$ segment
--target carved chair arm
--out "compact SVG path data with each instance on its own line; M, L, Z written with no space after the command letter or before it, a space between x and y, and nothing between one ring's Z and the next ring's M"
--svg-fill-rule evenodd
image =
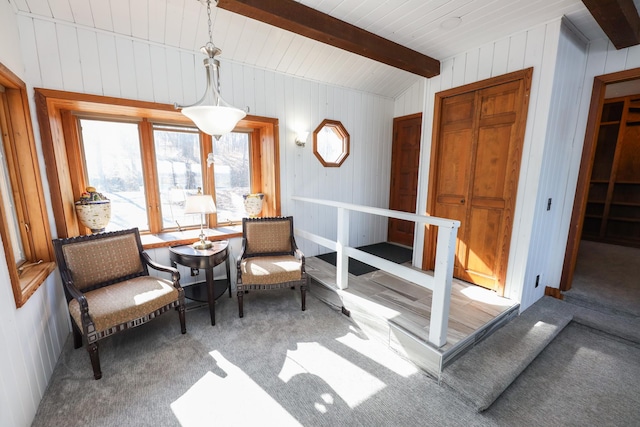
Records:
M93 320L90 315L89 312L88 302L86 297L74 284L70 273L67 269L61 272L61 276L63 284L68 293L78 302L79 306L82 325L77 325L82 328L86 337L89 333L93 326Z
M296 258L297 259L302 261L303 269L304 269L305 256L302 252L297 246L294 236L292 234L291 239L291 244L294 254L293 254Z
M243 236L242 240L241 249L239 254L236 260L236 266L238 271L240 271L240 266L242 261L245 257L247 243L245 238Z
M180 275L179 271L175 268L158 263L152 260L146 252L142 252L141 257L144 263L145 263L150 267L158 271L169 273L171 274L173 285L178 289L182 288L179 281L180 279Z
M65 270L61 272L61 276L63 284L68 292L72 297L74 299L78 301L80 308L81 312L88 311L88 303L86 298L84 294L74 285L73 280L69 271Z

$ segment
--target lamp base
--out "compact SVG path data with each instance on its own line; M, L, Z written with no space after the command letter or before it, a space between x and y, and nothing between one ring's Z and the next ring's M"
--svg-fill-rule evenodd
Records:
M192 247L195 249L201 250L204 249L208 249L212 247L213 245L214 244L210 241L206 240L202 241L198 241L194 243L193 243Z

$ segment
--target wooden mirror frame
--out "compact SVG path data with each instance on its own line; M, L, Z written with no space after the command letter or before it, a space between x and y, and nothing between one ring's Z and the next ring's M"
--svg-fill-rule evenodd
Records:
M313 132L313 150L314 154L325 167L339 167L346 159L349 155L350 151L350 136L340 121L325 119L320 124ZM341 154L337 157L335 161L327 161L322 155L318 149L318 135L326 128L328 128L335 133L338 138L342 141L342 147Z

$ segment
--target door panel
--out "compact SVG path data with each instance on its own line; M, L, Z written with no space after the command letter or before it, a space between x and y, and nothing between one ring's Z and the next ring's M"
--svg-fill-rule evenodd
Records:
M428 212L435 216L459 220L461 224L458 233L454 271L455 277L495 290L502 294L504 289L517 185L530 81L530 71L520 73L520 78L493 84L489 83L482 87L475 83L472 90L464 91L441 97L436 106L440 118L432 149L432 168ZM425 242L425 264L429 268L433 268L435 257L433 232Z
M488 281L495 280L495 273L497 265L497 255L495 249L501 240L499 235L502 216L501 210L497 209L476 208L472 208L469 217L467 239L467 263L465 271L471 274L483 275Z
M418 176L422 114L394 118L394 137L392 150L391 183L389 203L389 209L412 213L416 212ZM415 222L389 218L388 227L388 241L413 247Z
M504 198L504 186L505 178L508 166L508 157L511 128L511 123L500 127L480 128L478 136L478 145L476 157L476 162L477 166L474 171L473 184L473 197L481 197Z
M438 161L438 168L441 172L438 181L438 195L450 195L464 198L467 192L470 163L469 152L472 148L472 132L470 129L450 131L444 129L443 142L448 147L447 151L443 152Z

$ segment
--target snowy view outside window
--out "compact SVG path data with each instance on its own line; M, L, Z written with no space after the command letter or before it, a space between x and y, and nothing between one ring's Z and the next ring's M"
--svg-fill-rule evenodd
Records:
M250 193L250 185L251 181L250 168L249 133L232 132L223 136L217 141L213 137L214 169L215 189L219 223L236 222L242 221L242 217L247 216L244 207L243 195Z
M140 148L138 125L134 123L127 123L80 119L86 171L89 185L94 187L111 201L111 219L105 231L110 231L138 227L141 231L149 229L146 211L146 204Z
M188 196L197 194L198 188L203 188L202 175L202 165L200 151L200 137L197 130L192 129L154 125L154 141L161 205L163 228L181 227L199 225L201 220L200 214L184 214L185 203Z
M149 230L147 209L146 192L143 173L138 124L134 123L87 119L80 119L85 165L89 185L94 187L111 201L112 217L105 231L111 231L135 227L143 231ZM196 194L199 187L204 188L202 175L203 163L206 168L206 160L201 158L200 135L197 128L154 124L153 134L158 187L163 229L175 229L179 227L191 227L200 225L200 214L184 214L185 201L188 196ZM242 195L250 193L250 133L240 132L225 135L218 142L213 138L215 196L219 224L238 222L246 215Z

